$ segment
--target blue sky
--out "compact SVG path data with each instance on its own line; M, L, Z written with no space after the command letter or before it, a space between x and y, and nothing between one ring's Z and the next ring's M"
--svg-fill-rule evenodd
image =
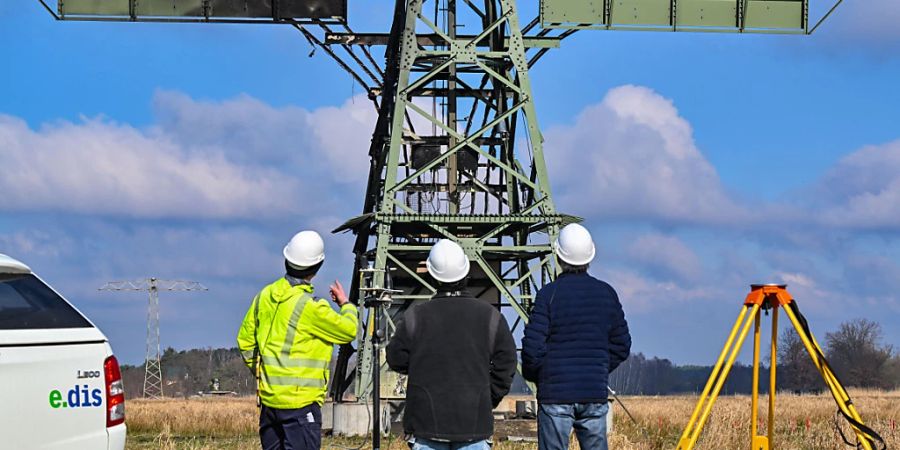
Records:
M865 317L880 321L890 343L900 344L900 76L900 4L892 0L848 1L813 37L582 31L544 58L531 74L558 208L585 217L598 242L598 258L592 271L618 288L634 331L635 349L684 363L711 363L751 281L788 282L819 335L848 318ZM0 168L0 251L22 259L70 297L104 329L126 362L139 362L143 354L144 304L142 295L98 293L95 288L108 280L154 275L200 280L211 288L203 294L163 294L163 344L181 348L231 345L240 319L255 290L279 275L281 245L299 228L329 230L361 209L367 146L375 115L352 81L320 52L309 58L310 46L288 27L258 26L56 23L34 2L5 2L0 7ZM351 2L351 26L360 31L385 31L389 12L381 1ZM351 236L328 236L329 258L323 278L348 280Z

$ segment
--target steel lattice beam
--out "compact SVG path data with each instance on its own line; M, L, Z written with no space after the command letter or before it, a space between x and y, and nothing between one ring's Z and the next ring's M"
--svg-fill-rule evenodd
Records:
M430 298L435 290L422 265L433 242L443 237L459 242L473 262L470 285L475 294L499 307L509 307L526 323L535 291L556 275L550 244L561 226L580 219L556 213L551 195L529 76L527 50L558 45L560 37L547 34L526 37L513 0L486 0L483 8L448 0L399 0L391 35L329 34L326 41L361 45L388 44L384 87L371 92L381 96L382 108L370 152L372 160L365 213L334 230L356 232L357 272L371 264L375 268L376 285L402 290L387 313L388 335L400 314L413 303ZM366 312L355 379L357 399L370 397L372 317ZM381 397L402 397L402 382L386 373ZM331 395L340 399L350 380L339 372ZM344 350L338 362L338 371L347 369L351 351ZM456 28L464 23L469 35L456 35ZM440 3L437 16L428 16L436 2ZM410 122L418 126L414 134L409 128Z

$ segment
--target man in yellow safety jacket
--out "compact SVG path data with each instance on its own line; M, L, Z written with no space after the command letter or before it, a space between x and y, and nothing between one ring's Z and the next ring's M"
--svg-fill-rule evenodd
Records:
M237 337L238 346L245 362L257 376L261 407L259 432L263 450L319 450L321 443L321 406L324 402L334 344L349 343L355 338L358 326L357 308L349 302L341 284L336 281L330 288L331 297L341 309L337 313L325 299L314 299L311 281L324 262L324 241L315 231L302 231L294 236L284 249L286 275L261 290L254 299L243 321Z

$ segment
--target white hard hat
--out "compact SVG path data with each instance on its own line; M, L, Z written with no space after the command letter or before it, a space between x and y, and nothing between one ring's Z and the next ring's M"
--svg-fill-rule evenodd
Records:
M558 257L564 262L574 266L580 266L585 265L591 262L595 255L595 246L589 231L584 227L578 224L573 223L562 228L554 245L554 249Z
M293 236L289 242L284 248L283 253L285 259L291 264L300 269L304 269L318 264L324 260L324 242L320 235L314 231L301 231Z
M441 239L434 245L430 251L426 264L427 269L433 278L440 282L447 283L453 283L461 280L467 276L470 268L470 263L468 258L462 248L456 243L447 239Z

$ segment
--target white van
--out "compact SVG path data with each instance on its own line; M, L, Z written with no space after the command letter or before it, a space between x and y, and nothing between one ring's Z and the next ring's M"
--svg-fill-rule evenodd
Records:
M0 253L0 400L0 448L20 450L41 449L96 450L124 450L126 437L124 391L119 365L104 334L60 295L39 278L25 264Z

